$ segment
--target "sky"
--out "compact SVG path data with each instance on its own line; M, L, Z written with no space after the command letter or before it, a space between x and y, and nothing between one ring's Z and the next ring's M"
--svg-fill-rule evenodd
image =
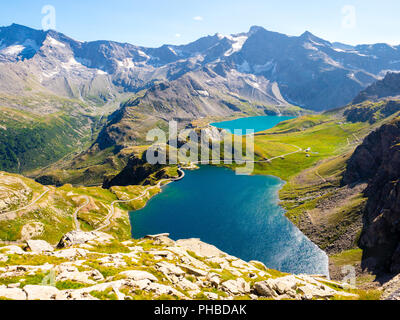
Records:
M320 37L332 42L337 41L348 44L385 43L396 45L400 44L400 19L398 18L400 10L400 0L334 0L328 1L310 0L193 0L74 0L13 0L0 3L0 27L16 23L39 29L51 27L77 40L85 41L100 40L111 40L149 47L157 47L163 44L182 44L191 42L203 36L220 33L225 35L246 32L254 25L261 26L269 30L297 36L307 30Z

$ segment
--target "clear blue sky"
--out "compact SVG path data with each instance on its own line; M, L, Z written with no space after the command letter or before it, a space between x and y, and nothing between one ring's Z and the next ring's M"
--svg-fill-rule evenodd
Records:
M159 46L166 43L173 44L187 43L205 35L218 33L229 34L247 31L251 25L260 25L270 30L297 36L307 30L327 40L352 44L386 42L392 44L400 44L400 0L334 0L330 1L312 0L188 0L78 0L14 0L0 2L0 25L4 26L17 23L40 29L43 16L41 10L44 5L53 5L56 10L56 30L76 39L84 41L106 39L148 46ZM342 10L345 5L353 6L343 15ZM356 20L352 19L354 11Z

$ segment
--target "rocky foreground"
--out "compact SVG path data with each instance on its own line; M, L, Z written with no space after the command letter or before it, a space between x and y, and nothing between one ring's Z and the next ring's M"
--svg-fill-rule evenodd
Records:
M149 236L140 240L131 240L120 243L111 236L100 232L80 232L74 231L64 236L56 249L43 240L28 240L25 245L3 245L0 249L0 299L25 300L97 300L179 299L222 300L245 299L287 299L300 300L323 299L359 299L357 291L348 285L330 281L320 276L298 275L288 275L268 268L258 261L246 262L222 252L215 247L194 239L173 241L166 235Z

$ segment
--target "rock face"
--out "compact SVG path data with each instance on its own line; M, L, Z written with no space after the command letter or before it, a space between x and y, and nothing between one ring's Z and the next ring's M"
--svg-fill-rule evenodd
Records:
M400 275L397 275L397 276L393 278L388 282L383 285L383 288L384 292L382 298L382 300L400 300Z
M364 226L360 244L364 249L364 259L366 267L375 268L396 273L400 272L400 166L400 117L388 124L371 133L357 149L349 161L343 180L343 184L352 184L362 181L368 181L368 186L364 193L368 198L364 218Z
M108 234L96 231L89 232L77 231L72 231L63 236L56 248L66 248L75 245L88 243L88 242L96 240L96 241L105 243L109 242L112 237Z
M50 252L54 251L54 249L50 244L43 240L28 240L27 243L28 248L33 252L39 253L46 252Z
M381 80L374 83L359 93L357 97L353 101L353 103L357 104L368 100L372 101L376 101L384 97L395 97L400 95L400 74L396 73L388 73L385 78Z

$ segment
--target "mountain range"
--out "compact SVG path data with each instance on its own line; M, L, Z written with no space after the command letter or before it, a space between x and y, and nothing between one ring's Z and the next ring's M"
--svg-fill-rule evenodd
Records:
M166 130L169 121L175 120L180 127L196 131L206 129L212 135L209 123L242 117L266 115L289 115L297 117L254 135L255 166L254 174L275 176L286 181L279 193L280 204L288 218L312 241L329 255L331 278L343 280L343 267L353 266L357 282L374 298L400 298L400 240L399 236L400 184L400 46L380 44L354 46L326 41L307 32L299 36L289 36L255 27L244 33L226 36L218 34L207 36L185 45L164 45L156 49L109 41L81 42L55 31L41 31L14 24L0 29L0 172L0 217L0 241L19 241L37 238L56 244L66 232L103 230L121 241L131 239L128 210L137 210L161 190L161 184L185 178L180 165L152 165L146 161L146 132L156 127ZM195 165L181 166L190 171ZM165 149L174 147L166 143Z
M363 90L376 81L383 78L387 71L400 71L400 48L384 44L350 46L321 39L308 32L298 36L289 36L254 26L248 32L226 36L219 34L204 37L185 45L164 45L156 49L110 41L80 42L54 30L42 31L15 24L0 28L0 142L0 169L19 172L25 172L46 166L74 151L83 151L94 145L92 152L113 148L121 149L145 144L145 132L156 126L164 128L169 120L176 120L183 128L195 120L206 118L222 118L257 115L296 115L339 107L351 102Z
M235 93L245 98L272 105L288 103L314 110L325 110L349 103L359 91L383 76L388 71L400 71L400 47L381 44L352 46L334 43L321 39L308 32L296 37L268 31L261 27L252 27L249 32L227 36L217 34L205 37L186 45L164 45L158 48L149 48L110 41L79 42L55 31L41 31L14 24L8 27L0 27L0 72L2 76L0 92L19 93L28 87L41 92L49 92L65 97L100 103L107 101L122 92L136 93L144 89L150 88L160 81L172 81L179 80L192 72L204 74L199 86L210 84L210 78L222 77L218 81L224 83L226 92Z

